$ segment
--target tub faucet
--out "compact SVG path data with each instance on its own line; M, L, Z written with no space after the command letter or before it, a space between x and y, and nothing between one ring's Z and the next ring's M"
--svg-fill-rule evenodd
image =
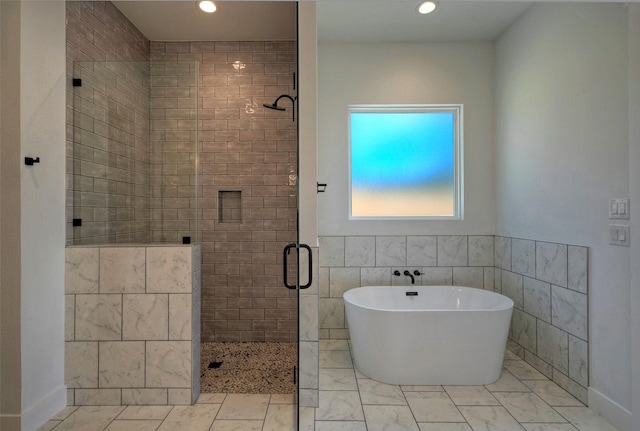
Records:
M411 279L411 284L415 284L415 280L413 275L407 270L405 270L404 273L405 276L409 276Z

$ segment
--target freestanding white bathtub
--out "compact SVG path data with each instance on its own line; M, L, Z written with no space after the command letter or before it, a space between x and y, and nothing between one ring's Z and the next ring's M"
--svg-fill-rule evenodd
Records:
M500 294L475 288L455 286L372 286L352 289L344 293L345 307L356 368L363 374L380 382L399 385L483 385L496 381L500 376L514 301Z

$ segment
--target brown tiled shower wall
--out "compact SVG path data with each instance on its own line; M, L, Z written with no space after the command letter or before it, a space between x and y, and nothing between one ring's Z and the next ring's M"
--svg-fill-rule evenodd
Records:
M295 240L296 224L296 128L291 116L290 102L286 101L287 112L265 110L263 103L272 103L279 94L293 94L293 76L296 66L295 42L151 42L151 62L197 61L199 66L198 111L199 200L203 282L202 293L202 341L296 341L297 312L295 296L282 286L282 252L284 245ZM219 208L220 202L232 208ZM178 157L185 153L178 150Z
M191 242L196 242L197 222L196 214L197 208L196 196L197 178L196 172L197 154L197 81L198 64L194 61L180 61L172 58L168 61L150 61L150 112L149 138L151 150L150 161L150 242L182 242L184 237L189 237Z
M119 242L147 242L149 232L149 117L149 41L109 2L91 2L67 2L67 186L68 190L67 239L68 244L114 243ZM82 86L72 86L72 78L81 78ZM82 226L72 227L73 218L82 219Z
M261 104L271 103L282 93L294 95L293 76L296 66L295 41L227 42L150 42L109 2L67 2L67 68L68 244L174 242L199 232L202 249L202 341L295 341L297 312L295 296L282 286L282 246L295 240L296 220L296 123L292 121L291 102L283 100L286 112L266 110ZM218 208L218 196L226 196L229 208ZM73 77L84 79L82 88L71 86ZM73 218L82 218L81 227L72 227ZM198 165L199 178L193 174ZM199 200L196 214L196 194Z

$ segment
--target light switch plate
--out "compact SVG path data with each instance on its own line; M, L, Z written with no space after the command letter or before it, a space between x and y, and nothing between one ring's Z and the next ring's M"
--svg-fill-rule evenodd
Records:
M609 219L629 219L629 198L618 198L616 199L611 199L609 202Z
M630 233L628 225L622 225L610 224L609 227L609 243L612 245L626 246L630 246L629 235Z

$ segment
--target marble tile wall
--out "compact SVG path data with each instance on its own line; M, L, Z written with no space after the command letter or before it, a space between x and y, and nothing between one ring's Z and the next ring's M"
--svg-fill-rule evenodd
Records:
M300 291L299 306L300 311L299 316L299 402L302 407L317 407L319 402L319 269L318 247L312 247L312 264L313 274L311 287ZM300 281L303 285L308 283L308 265L302 265L300 277ZM307 252L301 251L301 262L306 262L308 257Z
M348 289L368 285L407 285L411 283L409 277L392 275L395 270L418 270L423 274L415 279L417 285L462 285L500 292L515 301L509 345L511 349L549 378L586 404L588 380L588 248L577 246L496 236L333 236L320 238L319 326L321 339L349 339L342 295Z
M495 273L495 289L515 301L510 338L510 348L542 373L583 402L587 403L587 389L589 384L588 345L588 247L496 236L495 241L496 264Z
M83 246L66 248L65 373L69 405L192 404L199 394L200 338L200 245L190 246L105 246L99 247Z
M394 270L399 270L402 274L406 268L412 272L416 269L423 274L415 278L415 283L421 285L462 285L484 289L494 290L494 236L472 236L453 235L449 236L343 236L320 237L320 270L320 338L339 339L349 339L345 318L344 306L342 295L346 290L356 287L370 285L411 285L411 279L403 275L399 277L393 275Z

